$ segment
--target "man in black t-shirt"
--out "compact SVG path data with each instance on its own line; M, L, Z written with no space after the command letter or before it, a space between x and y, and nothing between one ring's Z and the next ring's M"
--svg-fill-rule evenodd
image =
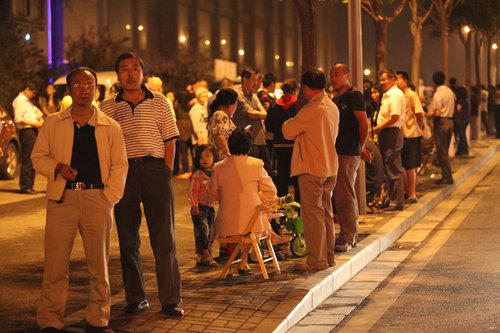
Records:
M347 64L337 63L330 69L330 80L334 89L337 91L333 100L340 112L339 132L335 147L338 155L339 163L336 186L333 193L336 210L340 227L340 233L336 241L335 250L340 251L346 251L357 245L358 229L358 205L354 186L361 157L365 162L371 159L370 153L363 147L368 134L368 119L366 115L365 100L362 92L351 86L349 80L350 74Z

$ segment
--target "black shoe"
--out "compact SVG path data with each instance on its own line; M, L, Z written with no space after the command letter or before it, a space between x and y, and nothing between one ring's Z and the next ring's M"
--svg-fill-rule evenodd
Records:
M438 179L440 180L436 180L434 183L438 185L450 185L454 183L453 180L449 181L444 179Z
M143 300L142 302L132 304L128 304L125 309L126 312L129 313L135 313L143 311L149 308L149 304L147 300Z
M40 330L40 332L47 333L58 333L63 331L54 327L45 327Z
M162 312L171 316L179 317L184 315L184 311L179 305L175 304L169 304L171 305L166 305L162 306L162 308L161 312Z
M24 188L19 191L19 193L24 194L36 194L39 192L37 191L32 188Z
M108 326L101 327L93 326L89 324L87 324L85 328L85 332L88 333L114 333L114 331Z

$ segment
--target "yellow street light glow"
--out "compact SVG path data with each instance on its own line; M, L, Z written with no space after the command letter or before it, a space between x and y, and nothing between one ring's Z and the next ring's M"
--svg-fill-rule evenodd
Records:
M140 26L139 24L138 29L140 31L144 30L144 28L141 24Z
M242 49L241 49L238 51L239 55L243 56L245 53L246 52Z
M131 29L131 25L129 24L128 24L125 26L126 30L130 30Z
M492 44L492 49L496 50L497 48L498 50L498 45L495 43Z
M205 42L204 42L206 46L210 46L211 43L210 40L205 40Z
M280 57L277 53L274 57L275 60L279 60L280 58Z
M463 29L465 33L469 33L471 30L469 26L465 26Z
M293 67L294 65L295 64L291 61L286 61L286 63L285 63L287 67Z
M182 43L185 43L187 39L186 36L182 35L179 37L179 41Z
M371 70L367 68L367 70L366 68L363 72L365 76L369 76L371 74Z
M228 42L224 39L223 39L220 41L221 45L226 45L227 43Z

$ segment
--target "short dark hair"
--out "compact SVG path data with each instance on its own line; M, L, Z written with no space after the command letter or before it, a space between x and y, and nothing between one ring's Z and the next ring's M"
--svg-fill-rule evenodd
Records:
M299 88L299 84L298 81L292 78L293 79L288 79L283 82L281 86L281 90L283 91L283 94L292 94L295 90Z
M241 80L242 82L244 78L246 79L250 79L253 74L259 74L259 72L253 68L247 67L243 69L241 73Z
M122 54L116 59L114 69L115 67L115 72L118 73L119 69L120 62L127 59L137 59L139 62L142 70L144 71L144 63L142 59L133 53L132 52L128 52Z
M263 87L267 87L272 84L277 82L277 80L276 76L272 73L266 73L263 78L263 84L262 82Z
M87 67L78 67L74 69L67 75L66 80L66 82L68 87L70 86L71 78L78 72L83 72L87 71L91 73L95 80L96 87L97 85L97 76L95 71Z
M251 133L240 128L236 128L231 134L228 139L228 147L231 155L246 155L249 153L252 143L252 137Z
M311 70L307 70L302 76L302 78L301 83L306 86L310 88L310 89L317 90L325 89L326 85L326 79L325 75L323 71L319 69L313 69Z
M395 80L396 76L396 75L394 71L389 69L384 69L380 71L378 75L379 79L383 74L385 74L390 78L394 78Z
M433 82L437 85L443 85L445 82L445 74L441 71L437 71L433 73L432 78Z
M349 72L349 68L347 64L340 62L335 63L332 67L341 67L344 73L344 74L348 74Z
M24 84L24 88L23 90L27 89L31 91L38 91L37 87L36 86L33 82L27 82Z
M456 97L458 98L467 99L468 97L468 93L466 88L461 86L462 87L458 87L456 91Z
M397 75L401 75L402 78L407 82L409 82L409 74L407 72L403 71L397 71L396 73Z

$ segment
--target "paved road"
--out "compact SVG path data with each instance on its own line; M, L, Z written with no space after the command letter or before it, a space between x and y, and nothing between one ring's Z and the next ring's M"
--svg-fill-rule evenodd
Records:
M38 300L43 270L43 241L45 217L45 199L43 195L29 196L16 193L17 187L17 180L12 181L0 181L0 332L25 331L36 331L35 313ZM173 183L176 200L176 237L178 256L181 265L189 265L194 262L194 247L192 223L186 198L188 181L175 179ZM81 309L82 305L87 303L89 281L81 239L78 235L72 254L70 268L70 289L66 313L71 313ZM112 295L122 291L121 270L119 260L119 250L116 229L113 229L110 253L110 274ZM148 231L144 219L141 231L143 265L147 279L154 277L154 262L149 242ZM45 183L43 177L37 176L37 189L42 190Z
M354 311L334 331L347 332L500 332L500 326L500 228L500 206L498 202L500 195L500 166L498 163L491 173L486 176L451 212L416 250Z

